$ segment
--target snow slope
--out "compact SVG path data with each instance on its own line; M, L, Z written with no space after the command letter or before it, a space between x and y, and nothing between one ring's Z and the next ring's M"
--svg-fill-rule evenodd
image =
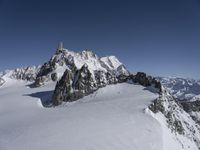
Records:
M52 108L43 108L39 98L44 100L50 96L55 86L55 83L51 83L38 88L29 88L27 82L19 81L14 84L4 85L0 88L0 150L9 150L13 149L18 150L42 150L46 149L51 150L59 149L80 150L132 150L163 150L163 145L162 130L160 125L154 118L149 115L144 113L144 109L159 95L152 93L141 86L125 83L114 85L110 85L100 89L92 94L72 103L66 103L58 107Z

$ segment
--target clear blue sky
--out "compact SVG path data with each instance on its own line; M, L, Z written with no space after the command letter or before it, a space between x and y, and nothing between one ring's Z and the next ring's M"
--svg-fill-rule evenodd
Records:
M15 68L16 67L41 64L48 60L54 52L59 41L63 41L66 48L78 51L85 49L91 49L100 56L109 55L116 55L123 63L127 65L128 69L134 72L139 71L143 71L155 75L167 76L172 75L194 78L200 78L200 0L108 0L18 0L0 0L0 70Z

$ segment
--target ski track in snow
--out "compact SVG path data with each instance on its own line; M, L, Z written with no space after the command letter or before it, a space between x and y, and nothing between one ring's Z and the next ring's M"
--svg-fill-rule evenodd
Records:
M48 91L52 91L55 86L54 82L39 88L28 88L24 82L14 82L16 83L3 86L0 89L0 150L45 150L43 149L54 150L56 149L61 150L130 150L159 150L163 149L162 129L159 123L152 117L144 113L144 109L159 95L157 95L146 90L142 86L125 83L107 86L98 90L98 91L75 102L69 103L65 103L59 107L49 108L43 108L39 98L28 96L31 94Z

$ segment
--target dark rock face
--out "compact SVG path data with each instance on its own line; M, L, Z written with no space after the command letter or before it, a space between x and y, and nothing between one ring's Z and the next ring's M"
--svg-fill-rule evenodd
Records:
M159 92L162 92L162 86L160 82L161 81L159 81L156 79L150 76L148 76L144 73L143 72L139 72L135 75L131 75L127 78L129 78L129 80L131 80L135 83L137 83L141 85L146 87L151 86L153 86L157 89L159 89Z
M106 86L107 82L106 84L106 80L105 73L102 71L95 71L95 77L96 83L99 87L103 87Z
M119 83L127 82L129 80L130 76L128 76L121 74L123 75L119 75L117 78L118 80L118 84ZM132 80L132 79L131 78L131 80Z
M54 106L60 105L63 102L61 101L68 100L70 99L70 97L72 86L72 82L71 84L72 79L72 75L70 71L68 70L66 70L63 75L59 82L58 81L52 98L52 102Z
M155 86L155 88L159 89L160 94L162 91L162 86L161 82L154 78L153 78L152 82Z
M160 111L162 113L164 113L165 110L163 104L162 106L162 101L159 99L161 99L161 95L160 98L157 99L153 101L153 102L149 107L149 108L152 112L156 113Z
M110 72L99 71L95 71L94 73L95 77L95 80L97 87L101 88L99 87L104 87L109 84L116 84L118 81L114 73Z
M185 112L186 111L189 115L190 113L190 115L195 122L200 125L200 122L199 117L194 115L196 111L197 112L200 112L200 102L199 100L193 101L183 100L185 101L181 100L178 100L179 104L181 105Z
M77 91L79 91L84 94L84 93L87 94L92 93L94 89L95 90L97 87L97 85L96 85L94 80L93 79L91 72L89 70L87 65L83 65L81 69L76 71L76 72L74 76L74 80L72 85L74 90L75 89Z
M114 84L118 83L118 79L117 78L113 73L109 72L106 73L107 84Z
M58 80L58 76L57 73L52 73L51 76L52 81L57 81Z
M87 65L83 65L81 69L76 71L74 75L72 73L70 70L66 70L60 81L57 83L52 99L53 105L56 106L62 103L62 101L71 102L69 101L74 101L83 97L93 92L97 89L97 86L94 80L93 79L92 75L89 70Z
M56 67L52 64L54 63L48 62L50 63L45 63L41 68L38 74L37 73L37 77L45 76L51 72L51 70L52 72L54 67Z
M138 84L145 86L150 86L151 84L150 83L152 80L152 78L147 76L146 74L142 72L138 72L134 77L133 81L136 83L140 83Z
M199 111L200 111L200 101L180 101L180 103L183 107L186 112L196 111L194 112Z
M154 86L154 87L159 89L159 93L161 90L161 83L150 76L146 76L146 74L144 73L139 73L136 75L128 75L122 74L118 76L113 72L105 72L100 70L96 71L95 71L93 75L88 68L89 67L85 64L78 71L76 68L72 71L67 69L61 79L57 84L52 98L53 105L56 106L62 103L63 101L68 102L77 100L83 97L92 93L100 88L110 84L113 84L125 82L132 81L132 83L138 83L144 86Z
M44 81L47 80L51 72L55 69L55 65L54 61L51 61L51 59L48 63L44 63L44 64L41 68L37 75L34 85L37 87L41 86L42 84L43 86ZM52 74L51 76L52 80L55 76L52 78Z

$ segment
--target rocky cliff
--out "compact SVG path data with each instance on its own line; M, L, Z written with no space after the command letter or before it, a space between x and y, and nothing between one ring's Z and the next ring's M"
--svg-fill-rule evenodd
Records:
M77 100L82 97L92 93L100 88L110 84L115 84L125 82L133 83L142 85L146 87L150 86L156 89L156 92L160 93L162 91L160 82L158 81L154 78L150 76L147 76L145 73L139 72L135 75L131 74L127 75L123 74L114 74L111 72L95 71L93 75L86 64L79 69L74 72L71 71L67 69L61 79L57 82L52 99L52 102L54 106L60 105L63 101L68 102Z

